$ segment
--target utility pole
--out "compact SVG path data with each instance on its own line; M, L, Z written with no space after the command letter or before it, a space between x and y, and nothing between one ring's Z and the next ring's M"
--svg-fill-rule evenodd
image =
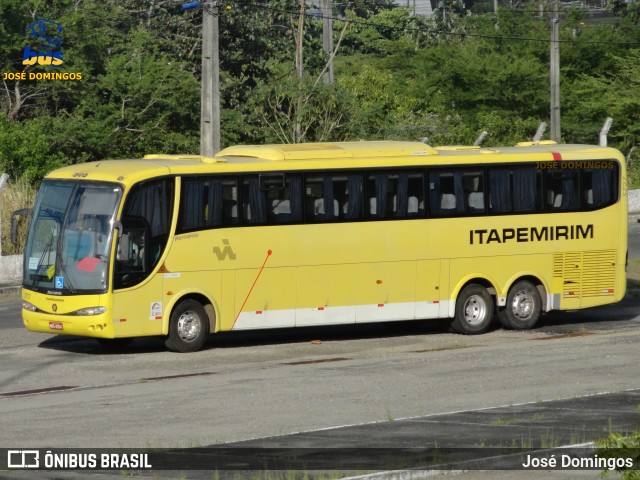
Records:
M551 140L557 141L561 141L560 114L560 79L559 56L559 13L558 0L553 0L552 7L551 29L550 50L550 134Z
M331 57L333 52L333 36L332 15L331 0L322 0L323 31L323 49L327 56L329 63L328 67L324 75L324 84L333 84L334 79L333 68L333 62Z
M300 7L296 42L295 63L297 77L299 81L296 105L295 122L293 136L293 143L300 143L302 138L302 134L301 115L303 103L302 93L301 89L304 70L303 63L303 51L304 29L305 0L300 0Z
M221 150L220 139L220 96L219 73L219 39L218 0L207 0L203 5L202 44L201 108L201 128L200 155L207 157L212 157Z

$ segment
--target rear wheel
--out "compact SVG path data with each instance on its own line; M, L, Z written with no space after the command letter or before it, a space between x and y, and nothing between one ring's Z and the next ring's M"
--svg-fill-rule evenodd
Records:
M476 284L470 284L461 291L456 301L455 314L451 327L457 332L465 334L480 334L486 332L491 325L493 313L493 302L491 297L487 290L483 286Z
M507 298L506 306L498 310L497 315L501 324L506 328L517 330L524 330L532 328L536 325L541 315L542 309L542 304L540 294L536 286L526 280L522 280L513 285L509 291Z
M165 341L165 345L169 350L183 353L198 351L204 344L208 337L209 329L209 324L208 317L203 306L195 300L191 299L187 299L178 304L174 310L171 316L169 328L169 334Z

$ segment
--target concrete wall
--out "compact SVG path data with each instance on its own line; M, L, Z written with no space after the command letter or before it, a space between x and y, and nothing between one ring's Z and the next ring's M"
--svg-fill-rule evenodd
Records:
M22 276L23 270L22 255L10 255L8 256L0 256L0 283L20 283Z
M640 214L640 190L630 190L628 193L628 205L629 213Z

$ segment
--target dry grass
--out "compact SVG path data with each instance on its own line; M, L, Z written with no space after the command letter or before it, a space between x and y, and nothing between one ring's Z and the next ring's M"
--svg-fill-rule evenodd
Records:
M22 253L24 245L29 217L19 217L18 222L18 246L14 246L11 242L10 236L11 228L11 213L16 210L32 207L36 196L36 189L24 180L10 181L0 191L0 235L1 255L10 255Z

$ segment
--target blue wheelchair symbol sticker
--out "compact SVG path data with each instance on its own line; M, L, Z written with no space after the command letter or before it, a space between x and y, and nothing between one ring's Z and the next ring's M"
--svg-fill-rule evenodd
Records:
M63 289L64 287L64 278L60 276L56 276L55 279L55 288L58 289Z

